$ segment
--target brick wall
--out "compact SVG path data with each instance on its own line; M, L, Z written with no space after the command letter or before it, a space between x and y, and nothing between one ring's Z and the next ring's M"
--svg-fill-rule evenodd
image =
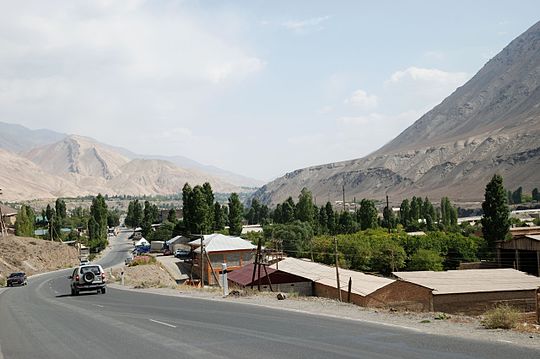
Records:
M375 307L394 308L403 310L420 311L430 311L432 294L430 289L411 283L399 280L398 280L372 293L366 299L366 306Z
M528 291L485 292L479 293L447 294L435 295L433 300L434 306L434 310L449 313L459 313L471 315L476 315L481 314L499 304L507 304L516 308L523 312L532 312L536 311L535 293L533 289Z

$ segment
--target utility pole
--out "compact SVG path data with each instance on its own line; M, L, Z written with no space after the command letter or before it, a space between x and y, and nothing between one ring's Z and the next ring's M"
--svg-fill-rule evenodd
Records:
M337 242L337 238L335 237L334 237L335 251L335 260L336 274L337 288L339 295L339 299L340 303L342 301L342 297L340 283L339 271L338 262Z
M388 233L392 232L391 231L391 225L390 221L391 217L391 214L389 206L389 198L387 194L386 197L386 202L387 218L388 216L387 221Z
M343 205L343 209L344 213L346 211L345 206L345 177L343 177L342 192Z
M200 248L201 248L200 258L201 276L200 274L201 280L201 288L204 288L204 241L204 236L202 235L200 235L201 244Z
M2 237L6 237L7 235L7 229L5 224L1 206L0 207L0 234ZM3 195L2 190L0 187L0 195Z

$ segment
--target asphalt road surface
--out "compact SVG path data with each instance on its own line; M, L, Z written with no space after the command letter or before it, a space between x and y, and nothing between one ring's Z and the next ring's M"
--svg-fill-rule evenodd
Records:
M170 358L347 358L435 358L439 359L454 358L540 358L540 352L503 343L492 343L428 335L415 331L357 321L343 320L240 304L187 298L170 297L108 288L107 294L84 293L76 297L69 296L69 269L30 278L28 286L3 290L0 294L0 359L95 358L165 359ZM100 262L108 266L123 262L127 246L125 239L120 239Z

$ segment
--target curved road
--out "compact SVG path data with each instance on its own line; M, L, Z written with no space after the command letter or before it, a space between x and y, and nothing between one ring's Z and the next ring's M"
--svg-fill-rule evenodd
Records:
M540 352L501 343L491 343L428 335L413 331L369 323L337 319L225 302L163 296L109 288L107 295L83 294L77 297L69 297L69 269L30 278L28 286L3 290L0 294L0 359L52 358L161 358L251 358L439 358L539 358ZM127 242L122 235L100 262L107 267L124 261Z

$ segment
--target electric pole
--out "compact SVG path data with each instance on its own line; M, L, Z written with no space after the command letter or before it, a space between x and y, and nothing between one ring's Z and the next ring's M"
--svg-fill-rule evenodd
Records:
M340 303L342 301L342 297L340 283L339 271L338 262L337 240L337 239L338 238L334 237L335 249L335 260L336 274L337 288L339 295L339 299Z

